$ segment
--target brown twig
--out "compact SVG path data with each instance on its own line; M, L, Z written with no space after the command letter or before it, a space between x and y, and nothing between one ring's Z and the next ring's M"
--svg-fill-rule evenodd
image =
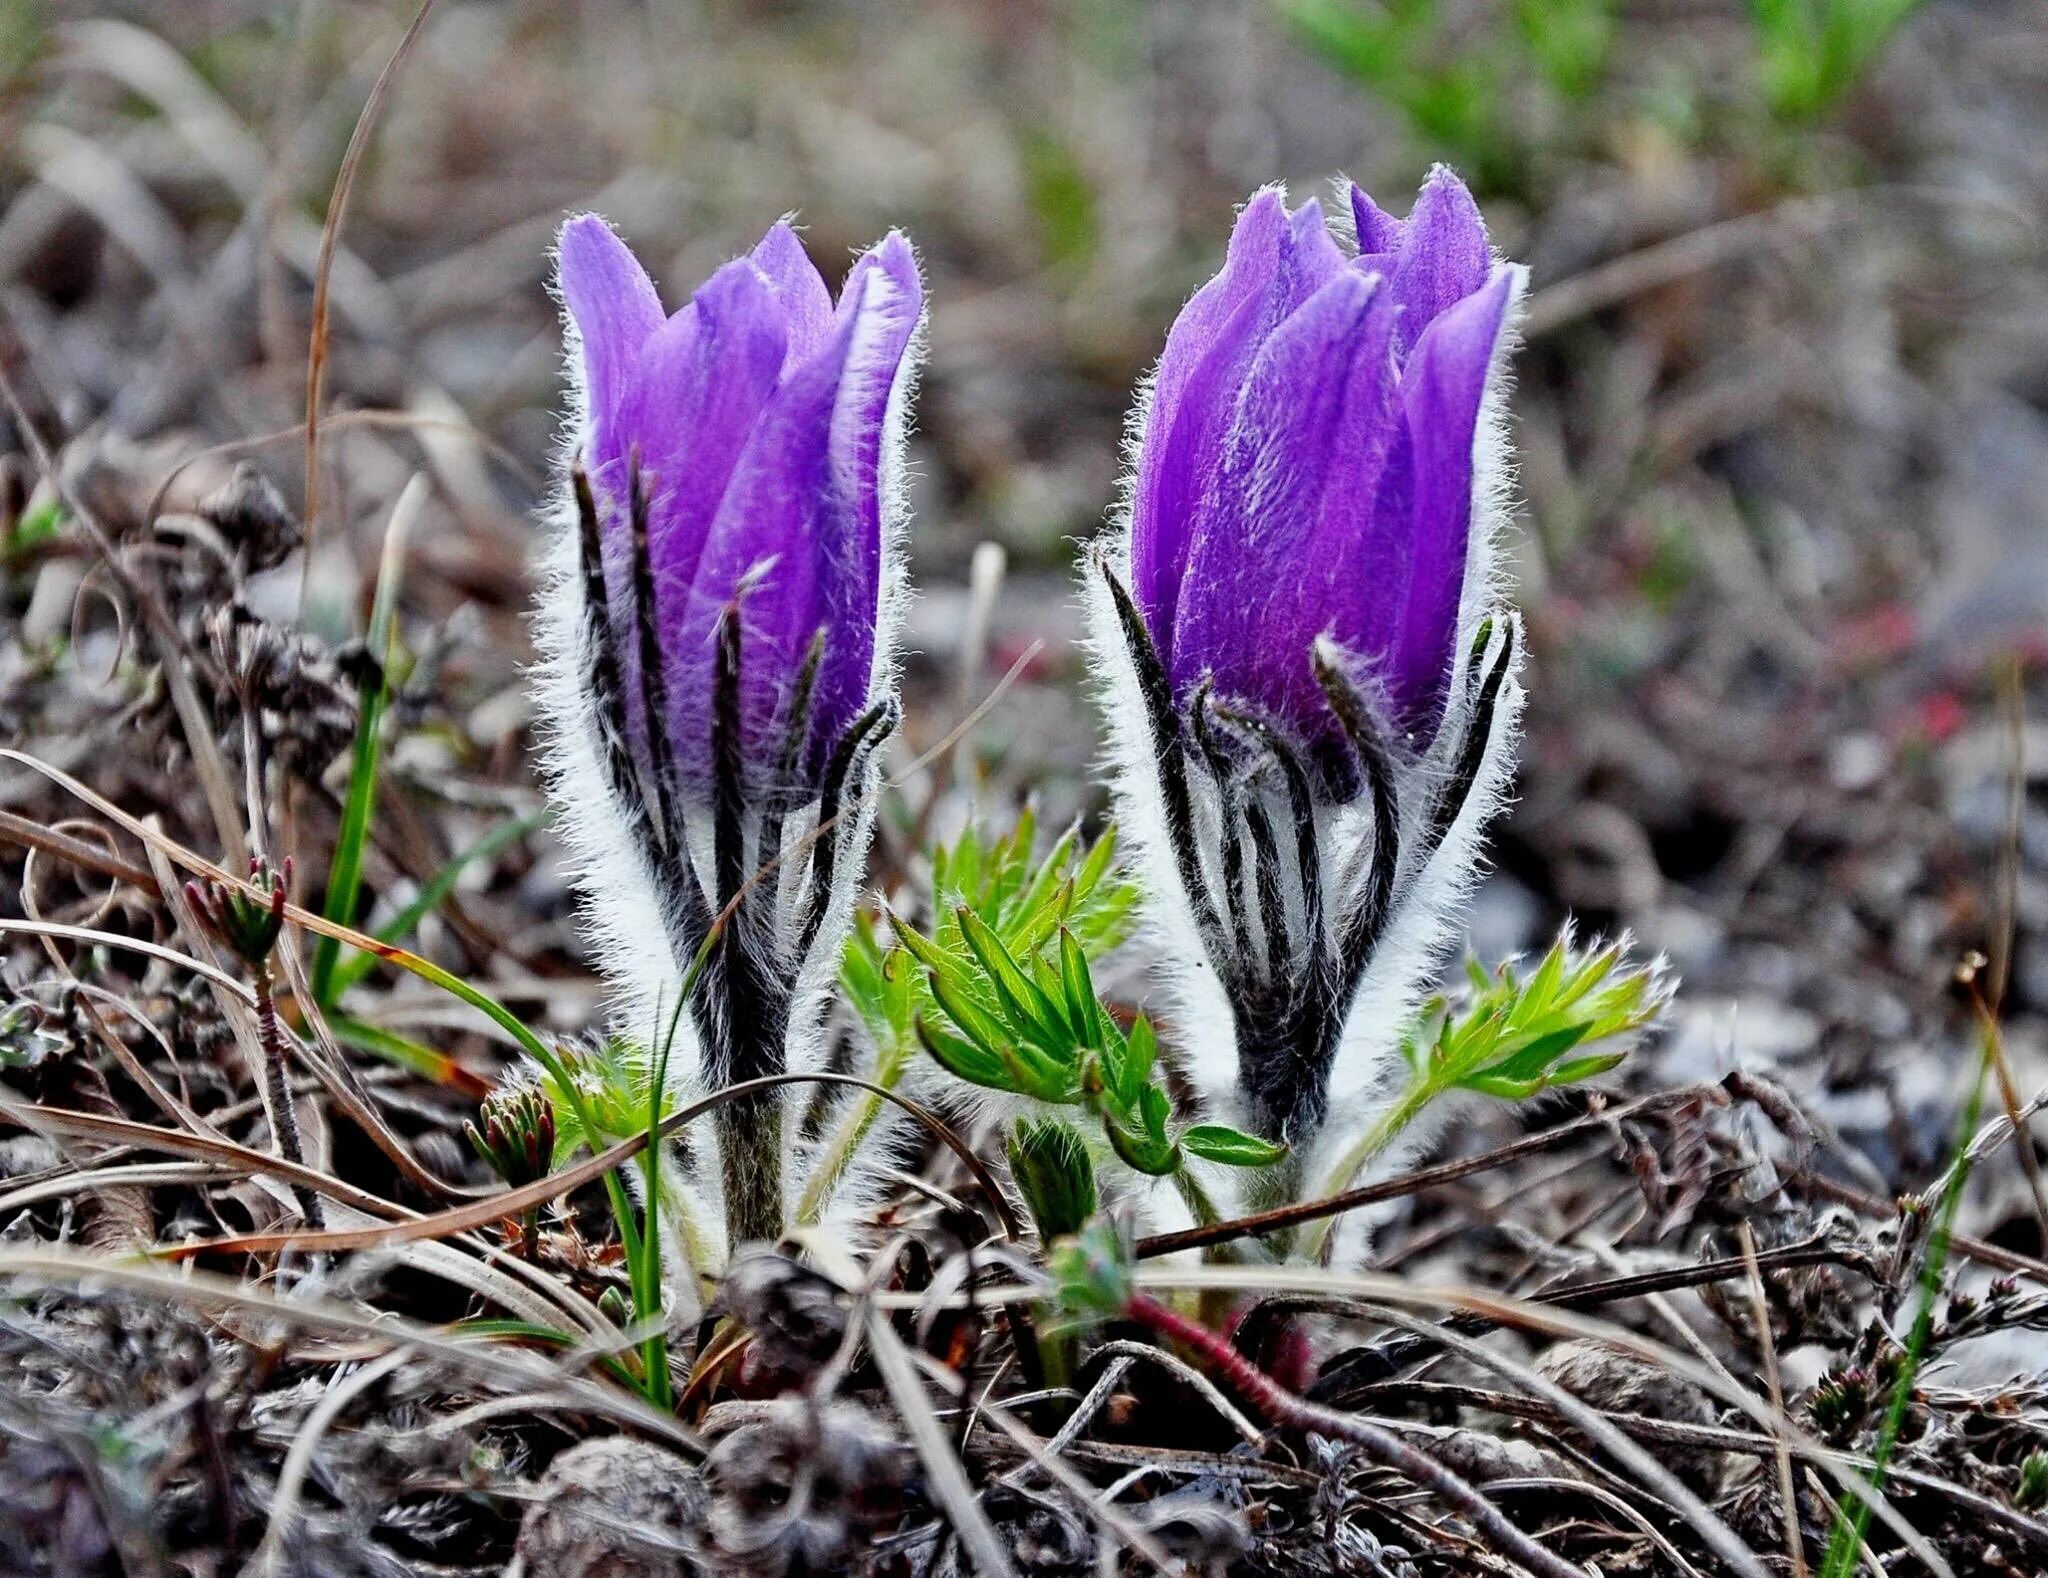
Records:
M1689 1101L1725 1099L1717 1086L1695 1086L1649 1095L1607 1110L1594 1113L1479 1155L1417 1170L1330 1196L1226 1221L1138 1240L1135 1253L1140 1258L1151 1258L1267 1234L1502 1167L1529 1155L1538 1154L1585 1133L1608 1128L1624 1119L1663 1107Z

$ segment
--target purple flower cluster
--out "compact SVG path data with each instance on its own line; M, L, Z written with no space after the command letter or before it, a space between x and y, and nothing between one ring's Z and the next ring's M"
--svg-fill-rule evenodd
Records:
M1179 314L1141 411L1127 529L1106 536L1091 579L1122 813L1135 836L1190 1024L1229 1028L1185 1049L1189 1074L1217 1110L1274 1137L1300 1141L1352 1087L1342 1070L1367 1005L1399 1009L1435 956L1507 772L1518 692L1513 618L1493 603L1488 559L1501 505L1495 410L1518 270L1497 261L1471 195L1439 169L1404 222L1349 189L1351 251L1312 201L1290 211L1278 189L1258 192L1239 216L1223 268ZM668 314L643 269L603 221L583 216L564 228L558 256L577 396L556 583L541 611L557 783L601 952L643 1013L688 992L675 1063L686 1091L822 1065L819 1027L869 833L878 748L897 720L892 661L901 434L924 305L914 253L893 233L854 263L836 302L785 223ZM726 1107L700 1181L735 1237L778 1234L801 1150L779 1093Z

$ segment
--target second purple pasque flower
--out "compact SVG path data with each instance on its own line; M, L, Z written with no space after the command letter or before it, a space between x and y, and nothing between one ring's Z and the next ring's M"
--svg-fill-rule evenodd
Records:
M1493 539L1504 512L1504 347L1522 271L1496 259L1476 205L1456 176L1439 167L1405 221L1392 219L1354 186L1344 194L1355 251L1340 244L1316 201L1290 211L1278 188L1258 192L1239 214L1223 268L1180 312L1138 415L1127 528L1098 556L1095 607L1109 690L1121 812L1149 860L1189 1033L1190 1073L1220 1111L1272 1138L1304 1144L1338 1109L1368 1101L1387 1072L1393 1037L1448 940L1484 824L1506 785L1517 701L1515 627L1492 584Z

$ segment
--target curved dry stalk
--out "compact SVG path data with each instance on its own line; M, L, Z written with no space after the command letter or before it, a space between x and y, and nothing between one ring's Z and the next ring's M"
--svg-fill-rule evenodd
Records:
M185 1133L127 1119L28 1102L0 1089L0 1122L29 1132L63 1134L161 1154L180 1155L315 1190L336 1202L372 1216L417 1220L420 1214L317 1168L210 1135Z
M18 919L0 919L0 935L17 934L62 939L139 953L192 972L224 992L240 1006L254 1013L259 1002L256 990L236 974L210 962L154 941L60 923ZM294 1036L291 1043L326 1091L408 1179L444 1197L473 1197L480 1191L447 1184L418 1163L354 1086L335 1072L336 1065L347 1066L337 1047L333 1059L310 1056L303 1044ZM286 905L288 916L296 907Z
M150 939L137 938L61 922L0 918L0 936L12 934L68 940L141 954L189 971L232 993L246 1006L254 1008L255 991L237 975L218 966Z
M202 1184L243 1176L239 1171L220 1164L180 1162L85 1167L42 1178L0 1195L0 1215L7 1215L42 1202L82 1191L143 1185Z
M1093 1350L1096 1355L1112 1357L1120 1361L1141 1361L1163 1368L1202 1398L1248 1445L1259 1446L1265 1441L1267 1433L1236 1407L1207 1375L1165 1349L1148 1343L1120 1339L1108 1342Z
M188 1242L159 1250L161 1257L178 1261L212 1253L275 1253L289 1248L317 1252L384 1247L429 1238L443 1238L484 1226L574 1191L640 1154L649 1141L644 1131L529 1185L495 1193L472 1203L386 1227L346 1230L252 1234ZM992 1174L954 1130L922 1105L854 1076L819 1072L766 1076L720 1089L667 1116L654 1132L664 1140L695 1119L745 1096L797 1083L825 1084L875 1092L912 1115L967 1165L989 1198L1010 1240L1021 1241L1022 1231Z
M329 339L329 307L333 266L348 203L374 127L395 83L397 73L413 49L437 0L424 0L374 82L356 122L339 166L323 223L320 246L314 270L305 401L304 541L299 601L303 605L314 556L319 499L319 449L320 417Z

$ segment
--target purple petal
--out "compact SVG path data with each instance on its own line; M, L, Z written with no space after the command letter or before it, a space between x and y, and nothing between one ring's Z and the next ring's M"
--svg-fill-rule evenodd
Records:
M1416 345L1431 322L1449 307L1476 292L1487 282L1492 264L1486 229L1478 208L1468 189L1446 165L1433 168L1404 227L1392 278L1396 299L1402 304L1401 342L1406 348Z
M750 761L775 759L790 689L816 633L824 631L827 644L814 695L808 774L814 777L844 729L868 703L881 579L882 531L879 467L887 411L922 309L914 256L901 237L893 235L858 263L847 283L834 332L820 353L791 371L757 423L721 504L697 571L678 651L678 732L683 738L708 740L713 631L720 611L741 587L744 734Z
M674 638L688 623L688 598L707 533L750 432L772 394L783 362L785 339L780 308L770 283L749 260L726 264L648 338L610 418L598 424L590 463L605 519L607 574L622 659L629 724L635 739L643 737L638 634L623 614L633 607L629 506L631 457L637 452L648 509L649 560L656 626L664 652L674 652ZM663 676L672 701L680 680L672 668Z
M869 703L874 655L874 629L882 586L883 522L882 474L892 398L906 383L909 352L924 310L923 286L915 252L902 233L893 231L855 263L842 290L838 315L854 334L848 364L833 412L830 437L832 475L851 503L836 540L820 539L832 570L825 582L831 628L818 681L812 746L819 758Z
M1393 385L1390 347L1395 313L1391 295L1341 265L1337 274L1267 339L1247 380L1222 471L1201 513L1179 607L1173 679L1183 697L1209 672L1219 695L1253 703L1312 746L1335 729L1310 665L1313 642L1330 628L1348 593L1349 545L1385 454Z
M830 291L806 252L798 235L785 220L772 226L750 256L753 262L773 285L780 301L788 332L787 366L792 367L818 353L830 332L835 314Z
M1390 645L1385 680L1400 726L1412 732L1417 749L1426 745L1440 722L1451 671L1468 552L1474 485L1474 448L1480 409L1513 287L1514 271L1502 266L1480 290L1442 312L1420 338L1402 376L1401 398L1408 442L1408 530L1413 542L1413 564L1399 640ZM1399 494L1382 490L1382 504L1399 505Z
M623 242L600 217L588 214L570 219L561 232L557 256L559 288L581 344L589 419L600 424L614 409L645 341L662 325L664 317L658 294L644 270Z
M1255 194L1236 220L1223 269L1194 295L1176 318L1158 366L1144 420L1133 493L1131 538L1133 594L1163 657L1170 657L1173 641L1172 616L1189 546L1189 533L1203 469L1210 464L1236 392L1234 375L1257 320L1256 310L1278 266L1287 220L1283 192L1269 187Z
M1385 213L1364 190L1353 183L1350 188L1349 199L1353 215L1358 253L1361 259L1393 254L1398 249L1404 228L1402 222Z

